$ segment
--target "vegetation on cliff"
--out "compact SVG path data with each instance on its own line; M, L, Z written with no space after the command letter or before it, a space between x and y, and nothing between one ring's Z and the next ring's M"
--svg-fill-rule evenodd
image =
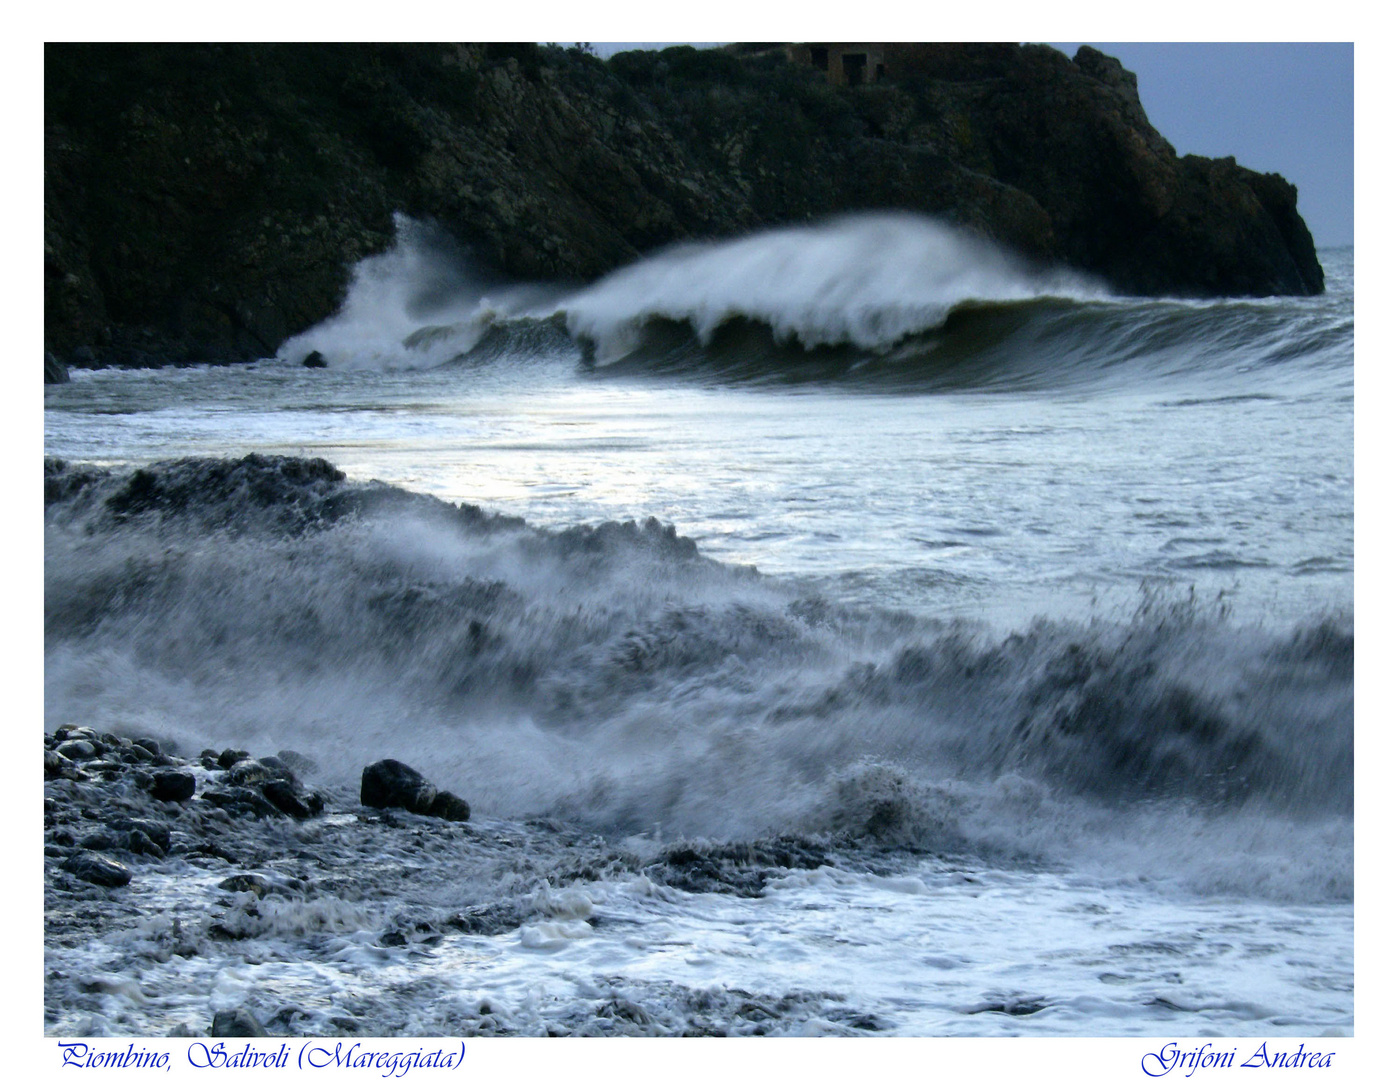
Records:
M45 52L45 347L67 363L132 363L230 360L271 354L282 341L334 312L356 261L392 243L394 211L434 220L482 260L507 275L534 280L588 280L669 242L720 237L852 210L898 208L939 215L1035 259L1090 271L1121 291L1154 295L1261 295L1318 293L1324 281L1291 184L1223 160L1178 155L1146 121L1132 75L1111 58L1084 46L1073 60L1046 46L927 45L888 82L842 88L776 50L629 52L604 61L582 50L529 45L49 45Z

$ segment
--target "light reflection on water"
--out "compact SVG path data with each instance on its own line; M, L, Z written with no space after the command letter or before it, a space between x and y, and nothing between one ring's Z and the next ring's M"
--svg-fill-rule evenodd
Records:
M356 479L377 479L556 526L656 516L698 540L707 555L777 574L834 579L843 598L989 616L1077 608L1109 597L1122 602L1144 582L1192 584L1210 594L1225 590L1236 608L1285 615L1349 602L1352 579L1352 416L1336 396L1348 391L1333 378L1296 386L1262 375L1268 393L1191 398L1176 385L1105 394L984 393L879 395L685 385L657 380L594 380L563 357L553 363L412 373L308 372L269 362L250 368L187 370L161 378L122 372L87 374L48 392L45 453L76 459L137 462L186 455L301 453L327 457Z

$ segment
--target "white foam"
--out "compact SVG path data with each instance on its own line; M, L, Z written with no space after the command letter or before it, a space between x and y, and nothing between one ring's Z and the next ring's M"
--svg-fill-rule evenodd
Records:
M473 271L468 259L433 230L402 215L396 216L397 238L393 248L357 264L344 304L335 316L284 343L277 357L295 363L317 350L330 367L349 369L431 368L470 352L492 328L518 318L546 318L563 313L572 336L591 341L602 364L633 351L646 324L660 318L688 324L706 345L723 323L739 317L769 325L778 341L794 341L808 348L845 343L876 351L886 350L908 335L940 326L954 306L969 301L1016 301L1042 297L1103 298L1106 292L1084 276L1063 271L1037 271L994 245L937 220L906 213L851 215L820 224L779 228L721 242L679 245L642 259L571 295L540 285L486 286Z
M769 325L777 339L810 347L846 343L873 350L885 350L907 335L939 326L956 305L969 301L1016 301L1048 296L1099 298L1106 293L1083 276L1060 271L1037 272L993 245L936 220L910 214L870 214L845 217L819 225L781 228L719 243L676 247L616 272L564 302L570 332L595 342L599 362L617 359L634 348L644 324L656 317L688 323L705 344L723 323L740 317Z
M468 260L437 232L401 214L395 216L396 242L388 251L361 261L355 268L345 300L335 316L284 342L277 354L280 359L298 363L312 352L319 352L329 367L370 370L432 368L469 351L496 322L530 309L538 299L537 288L489 287L476 276Z

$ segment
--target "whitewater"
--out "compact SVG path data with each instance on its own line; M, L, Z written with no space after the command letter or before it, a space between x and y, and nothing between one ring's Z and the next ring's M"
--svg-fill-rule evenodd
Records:
M211 792L221 779L201 750L295 751L328 807L307 822L169 817L170 851L131 860L138 871L124 890L73 889L48 858L45 1029L52 1036L203 1031L212 1011L245 1007L275 1034L549 1034L1347 1035L1353 1028L1353 253L1322 251L1328 289L1318 298L1122 298L1084 276L1027 264L939 221L876 214L665 250L594 283L564 286L494 280L431 225L400 218L398 245L358 266L341 312L251 366L85 371L45 391L45 723L156 739ZM359 770L384 756L410 763L472 804L469 824L361 809ZM82 806L112 775L50 783ZM240 872L264 878L257 893L219 885Z

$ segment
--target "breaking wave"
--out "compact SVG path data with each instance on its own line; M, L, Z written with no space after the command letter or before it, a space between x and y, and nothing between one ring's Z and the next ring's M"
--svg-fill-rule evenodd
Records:
M293 363L317 351L332 368L427 368L454 362L549 356L572 358L596 376L665 375L739 382L835 381L873 389L1058 386L1086 380L1243 371L1293 361L1348 370L1353 334L1352 316L1320 297L1298 318L1296 301L1243 300L1201 301L1116 297L1082 275L1032 267L982 240L935 221L904 213L852 216L817 225L782 228L722 242L682 245L651 256L581 289L501 284L483 279L439 231L400 216L395 248L360 264L340 313L282 346L278 356Z
M557 815L607 832L747 838L790 832L837 833L868 842L1085 863L1187 880L1193 887L1289 896L1349 896L1353 782L1353 630L1347 613L1318 616L1284 634L1237 624L1185 598L1151 598L1119 620L1034 620L1014 633L833 604L819 594L704 558L692 542L654 521L551 530L377 483L353 483L323 460L250 456L239 460L191 459L120 471L46 461L45 704L48 728L71 721L174 740L189 750L236 742L259 754L294 748L320 758L346 784L378 756L431 763L433 774L489 816Z

